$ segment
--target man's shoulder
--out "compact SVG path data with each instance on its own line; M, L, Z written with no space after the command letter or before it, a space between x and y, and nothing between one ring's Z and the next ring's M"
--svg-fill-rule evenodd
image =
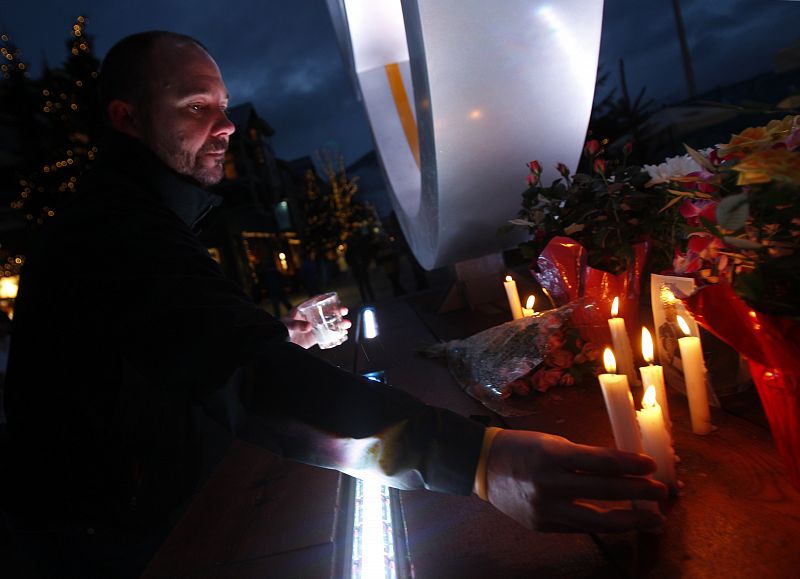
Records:
M162 202L157 193L128 179L113 175L91 175L81 187L81 191L62 208L62 224L70 228L91 222L95 229L108 229L111 234L120 227L145 227L153 220L173 222L172 215Z

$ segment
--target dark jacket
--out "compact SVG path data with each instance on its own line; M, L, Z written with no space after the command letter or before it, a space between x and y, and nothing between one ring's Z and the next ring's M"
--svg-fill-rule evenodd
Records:
M257 307L221 270L192 230L218 198L170 170L137 141L116 134L97 169L82 182L82 193L47 224L25 262L15 316L6 391L9 439L14 462L11 501L18 512L74 520L111 519L111 523L139 526L159 522L194 490L198 476L197 413L209 417L239 436L278 449L290 458L354 473L362 469L381 470L396 487L470 493L484 428L450 412L426 406L406 394L347 373L288 342L285 326ZM233 394L224 386L240 367L254 377L251 388ZM366 438L382 438L383 452L367 454Z

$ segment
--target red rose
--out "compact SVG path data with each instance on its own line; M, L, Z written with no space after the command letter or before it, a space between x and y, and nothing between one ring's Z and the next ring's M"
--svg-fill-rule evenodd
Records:
M536 160L534 160L529 163L529 167L531 172L537 174L535 175L540 175L541 173L541 168L540 163Z
M628 157L632 153L633 143L632 141L628 141L623 147L623 153L625 157Z
M573 386L576 382L574 376L568 372L564 372L561 377L559 381L559 385L568 386Z
M556 349L545 356L545 363L549 366L556 368L562 368L560 369L568 368L572 365L574 357L573 353L564 349Z
M557 350L563 346L566 342L564 333L560 331L552 333L548 336L547 343L548 347L552 350Z
M594 160L593 166L595 171L601 175L605 175L606 165L606 161L602 159L598 158Z
M564 177L568 179L570 172L569 168L566 165L562 163L558 163L557 168L558 172Z
M587 141L584 148L584 152L587 156L592 157L596 156L600 152L601 148L600 142L596 139L592 139Z
M560 369L555 369L547 370L541 369L533 375L532 384L533 388L541 392L545 392L550 388L558 384L563 371Z

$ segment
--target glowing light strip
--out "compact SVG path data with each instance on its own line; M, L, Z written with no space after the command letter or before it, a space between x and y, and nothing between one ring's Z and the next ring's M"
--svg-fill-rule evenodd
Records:
M397 579L389 489L375 481L356 479L355 510L353 536L353 548L351 574L352 579Z
M418 168L420 167L419 137L417 125L403 81L398 63L391 63L384 66L394 102L407 142Z

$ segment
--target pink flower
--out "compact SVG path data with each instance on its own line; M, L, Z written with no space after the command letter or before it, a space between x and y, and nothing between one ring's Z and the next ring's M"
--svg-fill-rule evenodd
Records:
M727 255L719 254L719 250L726 247L720 239L708 232L694 232L689 235L686 254L677 253L673 262L673 267L676 273L693 273L710 266L716 262L717 271L722 272L727 269L729 260Z
M596 156L600 152L601 148L600 142L596 139L592 139L587 141L584 148L584 152L587 156L592 157Z
M541 173L541 167L540 163L536 160L534 160L529 163L529 168L531 172L537 174L535 175L540 175Z
M681 205L679 209L680 214L686 219L688 224L694 227L701 227L701 217L706 220L712 223L716 223L716 213L717 201L699 201L686 199Z
M527 183L529 187L533 187L534 186L538 183L539 179L538 175L537 175L533 173L529 173L527 176Z

